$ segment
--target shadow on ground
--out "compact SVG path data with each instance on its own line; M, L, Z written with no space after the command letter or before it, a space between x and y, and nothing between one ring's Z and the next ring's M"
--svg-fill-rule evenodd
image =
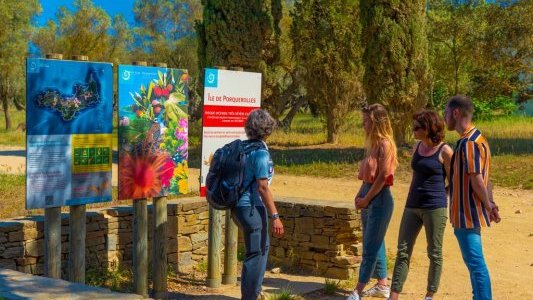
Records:
M365 150L362 148L353 147L339 148L334 147L330 148L302 148L280 149L274 148L270 149L270 152L275 165L287 166L290 165L304 165L318 162L327 163L347 163L351 164L360 161L364 156ZM200 168L200 162L201 150L199 147L189 148L189 167L196 168Z
M239 298L220 295L213 294L197 295L188 295L183 293L171 292L173 293L169 293L169 299L190 300L234 300L239 299Z
M26 157L26 151L24 150L2 150L4 151L0 151L0 156L9 156L22 157Z

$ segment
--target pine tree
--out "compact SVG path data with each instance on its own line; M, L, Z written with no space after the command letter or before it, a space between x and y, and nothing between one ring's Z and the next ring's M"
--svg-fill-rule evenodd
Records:
M386 106L392 118L395 140L400 146L407 142L412 113L424 107L427 102L429 87L428 45L426 34L425 0L385 0L381 1L367 0L361 0L360 4L362 29L362 43L365 47L363 58L365 69L363 84L368 103L380 103Z
M206 67L222 66L227 67L241 67L246 71L262 72L263 76L262 99L275 97L277 90L276 69L279 64L280 59L279 38L281 34L279 25L282 15L282 7L281 0L203 0L203 20L195 25L198 36L198 57L200 70Z
M259 70L259 66L265 54L262 53L273 32L272 17L268 9L270 5L265 5L261 0L204 0L203 21L196 24L199 37L199 58L200 68L216 66L223 66L230 67L235 66L242 67L246 70Z
M302 0L295 3L291 32L297 64L305 69L304 83L307 94L308 101L314 105L325 118L327 131L327 143L337 143L339 130L349 112L356 110L358 105L363 101L363 92L361 84L362 70L358 0Z

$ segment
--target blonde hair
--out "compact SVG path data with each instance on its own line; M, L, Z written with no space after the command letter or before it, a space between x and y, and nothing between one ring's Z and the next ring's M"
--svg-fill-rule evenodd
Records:
M362 111L370 120L371 124L371 128L369 132L366 132L365 146L367 158L373 152L377 150L380 146L380 143L384 140L389 141L391 146L388 153L384 153L385 159L393 162L394 166L398 166L397 155L397 148L393 136L393 132L389 116L384 106L380 104L373 104L363 108Z

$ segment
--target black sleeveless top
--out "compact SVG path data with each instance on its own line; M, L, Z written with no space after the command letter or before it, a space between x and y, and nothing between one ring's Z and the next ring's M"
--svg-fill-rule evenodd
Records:
M446 175L444 165L439 160L439 155L444 145L444 142L433 155L427 157L423 156L418 153L420 143L419 143L413 156L411 166L414 172L414 176L412 180L406 205L407 208L417 208L430 209L443 208L447 207L447 200L445 188L445 179Z

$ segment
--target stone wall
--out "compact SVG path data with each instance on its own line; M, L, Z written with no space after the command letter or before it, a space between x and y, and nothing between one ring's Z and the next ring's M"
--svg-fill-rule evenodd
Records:
M360 265L362 251L360 214L355 211L353 204L335 201L323 201L311 199L284 198L277 201L277 206L285 228L285 235L281 238L273 238L271 242L271 251L270 260L275 264L279 264L298 269L303 269L318 275L322 275L330 278L347 279L354 276Z
M328 277L345 279L353 275L360 263L360 217L350 204L336 202L286 198L276 200L281 217L284 221L286 233L283 238L272 238L270 257L272 265L285 265ZM206 199L198 198L172 200L168 202L168 257L169 267L184 272L190 271L194 265L207 258L208 223L209 218ZM86 258L88 267L95 266L109 267L116 264L127 267L132 265L132 219L133 210L131 206L87 210ZM44 271L43 265L44 261L43 216L0 220L0 267L8 268L31 274L42 275ZM62 268L65 276L68 265L68 214L62 214ZM148 205L149 228L153 227L152 206ZM148 229L150 258L152 230Z
M208 210L205 199L198 198L173 200L168 202L168 220L167 224L168 244L168 257L169 267L181 271L188 271L197 263L205 258L207 251ZM133 211L132 206L122 206L118 207L92 210L87 210L86 257L87 265L107 267L115 263L130 268L132 261L132 243L133 239L132 226ZM36 217L18 218L0 221L0 267L8 268L31 274L40 275L44 273L44 232L43 216ZM68 214L62 214L62 273L64 277L68 266L68 230ZM149 258L151 258L151 243L153 232L152 206L148 205L149 220L148 243Z

